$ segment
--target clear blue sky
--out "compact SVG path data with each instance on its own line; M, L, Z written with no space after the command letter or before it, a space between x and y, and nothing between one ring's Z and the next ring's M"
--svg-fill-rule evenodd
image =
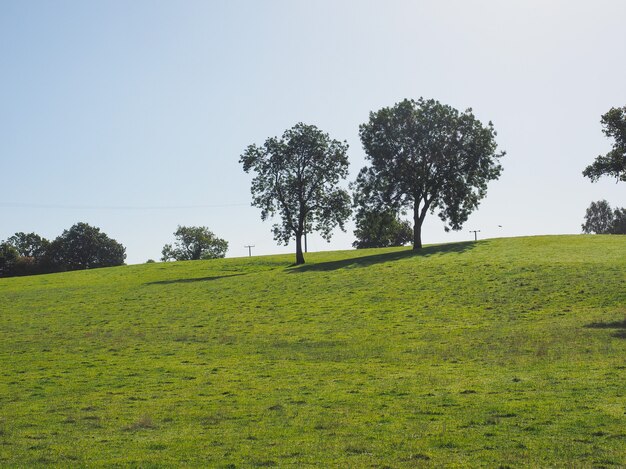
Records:
M606 199L613 205L626 206L626 186L607 179L592 185L580 172L611 145L601 132L600 116L612 106L626 106L626 2L614 0L576 1L417 1L311 0L259 1L36 1L0 0L0 240L18 231L35 232L51 239L80 220L97 226L127 247L128 264L159 258L162 246L172 240L177 225L205 225L230 242L229 256L246 256L245 244L255 244L254 255L293 251L294 247L279 247L272 239L269 222L262 223L258 209L249 207L251 176L244 174L237 160L246 146L279 134L299 121L316 125L334 138L349 141L352 179L365 162L357 127L368 119L368 113L406 98L430 97L460 109L472 107L479 120L495 122L500 148L507 151L502 178L491 184L486 198L461 232L446 234L437 216L428 217L422 234L425 244L470 239L469 229L480 229L483 237L579 232L585 210L592 200ZM330 245L314 235L309 241L310 250L348 249L353 241L352 224L347 233L337 232Z

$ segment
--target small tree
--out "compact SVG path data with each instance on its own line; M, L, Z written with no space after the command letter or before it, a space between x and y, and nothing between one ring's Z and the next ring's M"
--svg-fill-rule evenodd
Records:
M610 233L613 221L613 213L609 204L605 199L597 202L592 202L590 206L587 208L585 216L585 223L581 226L584 233L606 234Z
M267 139L262 147L250 145L241 156L240 160L246 173L252 171L256 174L251 184L252 205L261 209L262 221L278 213L282 221L273 225L274 239L287 245L293 237L296 242L296 265L305 263L302 247L302 237L305 232L318 231L324 239L330 240L333 229L338 226L345 231L344 224L350 215L350 198L347 191L338 187L339 182L348 175L347 143L334 140L314 126L299 123L292 128L285 131L281 138L275 137Z
M228 242L214 235L208 228L203 226L195 227L178 226L178 228L174 234L176 239L174 248L171 244L166 244L162 251L162 261L175 260L191 260L224 258L228 248Z
M35 233L28 233L18 232L7 239L6 243L14 247L19 256L14 265L14 275L30 275L48 272L52 270L49 261L48 253L50 242Z
M56 270L76 270L123 265L126 257L125 248L118 242L110 238L97 227L93 227L85 223L78 223L66 230L49 245L49 256Z
M413 238L413 231L411 225L408 221L401 220L396 213L390 210L384 211L372 211L365 208L360 208L357 212L355 217L356 227L354 234L357 239L352 246L358 249L366 248L398 246L402 246L411 242Z
M18 251L10 244L6 242L2 242L0 245L0 277L7 277L15 275L15 268L19 255Z
M45 256L50 243L47 239L43 238L35 233L28 233L18 232L7 239L7 242L16 248L20 256L33 258L39 260Z
M360 125L360 137L371 166L362 169L357 178L356 187L364 204L376 210L391 209L397 212L407 208L413 211L413 249L422 248L421 229L427 213L438 209L440 218L447 223L444 229L460 230L470 214L485 196L488 182L499 177L502 168L498 162L505 152L496 153L495 131L491 122L485 127L475 118L470 109L462 113L437 101L420 99L416 101L406 99L392 107L370 113L370 122Z
M582 226L583 233L608 234L626 234L626 208L617 208L613 211L606 200L602 200L597 202L592 202L586 211L585 218L585 222Z
M613 213L613 223L612 227L611 234L626 234L626 208L616 208Z
M619 108L611 108L607 113L602 116L601 121L603 128L603 132L606 136L615 139L612 150L605 155L600 155L583 171L583 175L590 178L592 182L596 182L600 177L605 176L615 177L619 181L626 182L626 106Z

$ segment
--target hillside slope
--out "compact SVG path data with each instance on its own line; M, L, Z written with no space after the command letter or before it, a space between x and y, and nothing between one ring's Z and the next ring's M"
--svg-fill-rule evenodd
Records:
M305 466L367 467L464 466L626 466L626 236L552 236L493 240L426 247L420 254L405 248L308 254L306 266L293 267L292 255L143 265L0 280L0 465L172 465L222 467Z

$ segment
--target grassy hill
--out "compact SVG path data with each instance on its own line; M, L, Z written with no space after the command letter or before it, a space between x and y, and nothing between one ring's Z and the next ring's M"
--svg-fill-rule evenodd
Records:
M493 240L426 247L419 255L405 248L308 254L306 266L292 267L292 255L143 265L0 280L0 465L109 465L237 467L292 466L348 467L535 466L626 467L626 236L554 236Z

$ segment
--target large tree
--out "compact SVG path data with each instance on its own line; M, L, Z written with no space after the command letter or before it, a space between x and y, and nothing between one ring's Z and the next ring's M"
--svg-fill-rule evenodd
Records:
M202 226L198 227L194 227L178 226L177 230L174 234L176 239L174 247L170 244L166 244L162 251L162 260L167 261L171 259L176 260L195 260L221 258L225 257L228 247L227 241L218 237L206 227Z
M296 242L296 265L305 263L302 246L302 237L305 232L318 231L324 239L330 240L333 229L337 226L344 230L344 224L350 215L350 197L347 191L339 187L338 183L348 175L347 143L332 139L315 126L299 123L292 128L285 131L282 137L268 138L262 146L250 145L241 156L240 160L246 173L255 172L251 187L252 205L261 208L262 221L279 213L281 221L273 225L274 239L287 245L293 237Z
M82 222L74 225L68 230L64 230L62 234L49 244L49 254L51 261L57 270L75 270L122 265L126 257L124 246L109 237L98 228Z
M619 108L611 108L607 113L602 116L601 121L603 128L603 133L608 137L614 139L613 149L605 155L600 155L583 171L583 175L590 178L592 182L596 182L600 177L605 176L613 177L620 181L626 182L626 106Z
M427 213L436 211L445 224L445 229L460 230L470 214L485 196L488 182L499 177L502 168L498 161L506 153L497 151L496 133L491 122L485 126L473 116L471 108L461 112L437 101L420 98L416 101L407 99L392 106L370 113L370 121L360 126L360 137L370 165L360 171L355 186L366 206L389 208L398 211L404 209L413 210L413 249L422 248L421 229Z

